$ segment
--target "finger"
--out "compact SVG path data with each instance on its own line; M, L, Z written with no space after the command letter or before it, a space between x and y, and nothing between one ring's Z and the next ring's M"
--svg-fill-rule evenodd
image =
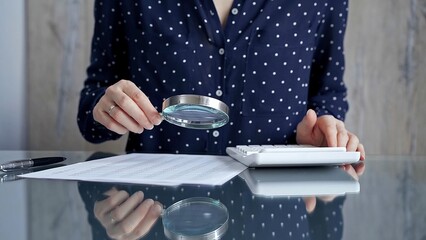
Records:
M110 98L111 102L107 101L103 107L108 114L118 122L131 131L137 133L141 133L145 128L150 129L152 128L152 124L148 123L147 122L145 117L145 122L143 121L144 115L143 111L139 108L136 104L124 91L124 89L133 87L140 91L134 84L128 81L122 80L117 83L111 86L106 89L105 93L106 99ZM115 108L111 109L111 106L116 106ZM137 121L141 119L141 123ZM135 116L140 116L136 119Z
M144 197L144 196L143 192L139 191L137 192L136 192L125 201L115 208L116 209L111 210L109 215L116 221L119 222L121 221L135 209L142 201Z
M301 123L301 127L302 127L307 130L307 131L312 132L313 127L314 127L317 120L317 116L314 110L310 109L308 109L305 116L302 120Z
M130 234L128 239L139 239L146 235L153 226L160 216L162 212L163 208L164 207L160 204L161 203L155 202L150 208L146 215L131 234Z
M121 190L112 195L106 199L101 201L97 201L96 204L97 204L94 210L94 211L99 213L98 215L100 216L105 215L105 213L109 212L114 208L119 205L126 200L129 196L129 194L125 191Z
M355 164L352 164L352 166L354 169L357 175L359 176L363 175L363 174L365 170L365 165L364 161L361 161Z
M330 147L336 147L337 145L337 131L336 120L334 117L327 115L323 115L318 121L318 128L321 133L317 133L323 135L326 141L326 145Z
M131 118L136 122L143 128L148 129L152 129L153 125L148 119L145 115L143 108L139 107L135 101L133 100L131 96L139 94L143 94L137 86L133 83L129 81L120 81L118 86L112 86L107 89L106 92L119 107Z
M117 187L112 187L112 188L103 193L103 195L104 195L109 197L117 193L119 191L115 188Z
M366 154L365 149L363 144L359 143L356 151L360 152L360 160L364 161L365 160Z
M95 107L93 111L93 114L94 120L98 122L104 126L108 129L112 131L122 135L127 133L128 129L122 125L105 112L105 108L98 103Z
M359 180L358 174L356 172L352 166L353 165L348 165L350 164L346 165L345 164L344 169L345 171L356 180Z
M117 106L109 114L111 118L112 118L122 125L130 131L136 133L141 133L143 132L145 128L138 123L130 116L123 110L122 111L121 107Z
M349 134L349 140L346 146L347 151L356 151L358 148L359 144L359 140L357 136L351 133L347 133Z
M356 151L360 152L360 161L352 165L356 172L358 176L360 176L364 173L365 169L365 152L364 145L360 143L359 143L357 147Z
M349 138L348 131L347 131L343 122L339 120L338 119L336 123L337 135L337 146L340 147L346 147L349 140Z
M162 119L161 115L160 115L146 95L135 85L133 83L129 82L123 89L124 93L130 97L133 101L131 101L138 105L141 110L143 111L146 118L145 120L151 124L158 125L161 123Z
M151 199L146 199L137 207L124 219L115 226L111 228L108 234L114 236L119 235L123 235L128 236L145 217L147 214L149 210L154 203L155 202Z
M111 220L108 213L113 209L125 201L129 196L129 194L125 191L122 190L104 200L97 202L95 202L94 211L95 217L105 226L110 224Z
M316 205L316 197L306 197L304 198L306 210L308 213L312 213L315 209Z
M332 202L337 196L333 195L329 195L325 196L322 196L318 197L320 200L326 203Z
M316 112L311 109L309 109L306 114L302 120L297 126L297 133L296 135L298 144L313 144L312 137L313 129L317 120Z
M108 129L112 131L122 135L126 134L129 130L128 127L124 126L112 117L105 112L101 113L99 120L96 120L103 125Z

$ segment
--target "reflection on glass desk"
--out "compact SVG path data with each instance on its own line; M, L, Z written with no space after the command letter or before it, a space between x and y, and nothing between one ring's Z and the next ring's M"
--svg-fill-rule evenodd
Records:
M371 156L367 158L366 171L358 182L351 179L342 179L345 187L335 192L329 182L334 178L330 176L307 174L311 170L283 169L269 169L269 173L250 168L221 186L208 186L188 185L173 187L126 184L102 183L68 181L20 179L0 184L0 203L3 209L0 224L0 239L119 239L125 235L128 239L167 239L164 233L161 211L182 200L201 197L217 200L227 209L229 218L226 231L221 239L422 239L426 234L424 227L426 223L426 158L420 157L397 157ZM65 164L69 164L109 155L89 152L30 152L0 151L0 163L25 157L40 157L53 154L67 157ZM311 199L316 199L316 208L309 214L305 206ZM288 179L280 175L291 175L296 176ZM205 212L204 217L208 218L213 213ZM321 186L324 191L318 193ZM347 192L343 196L337 193ZM296 184L290 183L292 178ZM290 189L303 191L295 192ZM303 178L308 175L312 178Z
M328 167L301 167L279 168L250 168L240 173L240 177L243 178L246 183L253 194L259 196L322 196L333 195L344 195L348 193L358 193L360 190L359 182L339 167Z

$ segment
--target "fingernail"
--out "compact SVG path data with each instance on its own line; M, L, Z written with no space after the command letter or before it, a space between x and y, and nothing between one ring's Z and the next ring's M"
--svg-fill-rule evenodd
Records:
M154 206L154 210L158 211L160 214L162 212L164 207L160 203L156 202L155 201L153 208Z
M154 125L158 126L162 122L163 118L159 113L155 118L154 121Z
M135 192L135 194L136 195L142 198L144 197L144 193L142 191L139 191Z

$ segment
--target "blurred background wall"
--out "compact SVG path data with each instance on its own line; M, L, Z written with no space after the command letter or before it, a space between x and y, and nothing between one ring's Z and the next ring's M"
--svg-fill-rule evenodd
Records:
M0 1L0 91L0 149L4 149L13 150L26 148L26 131L27 127L26 114L27 110L26 106L25 49L25 0L18 0L14 1Z
M349 99L351 106L347 120L347 126L359 135L361 139L365 144L368 152L374 154L407 154L422 155L426 154L426 108L424 104L426 100L426 0L351 0L349 6L349 23L345 42L347 61L345 79L349 88Z
M426 107L423 106L426 100L426 0L351 0L349 6L349 22L346 35L346 70L345 77L349 90L350 109L346 123L348 128L357 134L365 145L368 154L426 154ZM11 51L11 45L2 41L11 31L2 31L0 50L2 54L0 70L0 86L7 97L1 96L0 107L0 149L63 150L123 150L125 137L118 141L95 145L87 143L81 136L76 125L76 117L79 94L85 78L85 70L89 62L90 45L93 28L93 0L26 0L25 32L11 42L20 45L23 38L18 38L25 35L25 94L17 97L7 90L15 81L19 81L21 72L16 72L17 76L6 75L12 69L11 64L23 64L11 61L19 51ZM22 121L26 120L22 127L15 128L19 136L19 129L27 129L16 143L10 141L14 136L15 130L11 131L6 123ZM21 28L20 23L6 19L2 16L0 27L9 29ZM26 116L12 111L27 109ZM2 52L8 52L11 58L5 57ZM0 5L0 11L8 12ZM19 103L25 97L26 104Z

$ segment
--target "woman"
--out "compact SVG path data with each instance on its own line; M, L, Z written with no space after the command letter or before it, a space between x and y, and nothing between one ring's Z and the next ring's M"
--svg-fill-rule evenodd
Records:
M234 0L230 1L207 0L175 1L106 1L98 0L95 4L95 27L92 45L91 63L87 71L88 77L81 95L78 117L78 124L85 139L94 143L116 139L130 131L126 151L211 154L225 154L225 147L241 144L309 144L317 146L344 146L349 151L360 151L362 161L365 157L364 147L355 135L346 129L343 121L348 108L346 97L347 92L343 81L344 63L343 47L348 5L347 1L323 0L313 2L296 0L284 1L263 0L253 1ZM162 121L159 111L164 99L177 94L196 94L214 97L226 103L230 108L230 123L216 130L194 130L181 128Z

